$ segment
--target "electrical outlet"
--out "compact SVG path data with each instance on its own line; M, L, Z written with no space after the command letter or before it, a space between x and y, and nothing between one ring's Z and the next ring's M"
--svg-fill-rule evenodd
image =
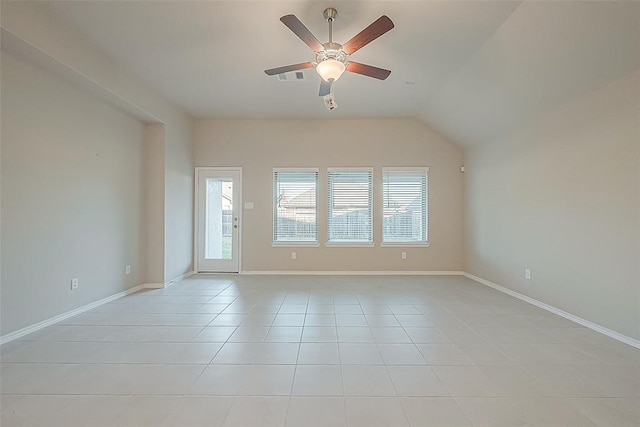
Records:
M403 251L401 254L401 259L407 259L407 253Z
M297 253L295 252L291 252L291 258L292 260L296 260L297 258Z
M79 278L74 278L72 279L71 280L71 289L73 290L78 288L79 284Z
M127 275L131 274L131 265L126 265L125 268L125 274Z
M524 273L526 281L527 280L531 280L531 270L528 268L526 268Z

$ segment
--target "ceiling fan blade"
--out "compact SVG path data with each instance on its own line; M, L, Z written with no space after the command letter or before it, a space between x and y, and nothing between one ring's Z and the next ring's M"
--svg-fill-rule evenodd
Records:
M330 79L328 82L321 78L321 83L319 92L319 96L325 96L331 93L331 87L334 79Z
M363 75L381 80L385 80L391 73L392 71L368 65L356 62L348 62L346 65L346 70L355 73Z
M318 52L324 49L322 45L306 26L293 14L289 14L281 17L280 20L295 34L313 50L313 51Z
M313 67L313 62L304 62L306 63L301 63L265 70L265 73L270 76L281 74L292 71L300 70L309 68Z
M377 38L381 36L393 28L394 28L394 25L390 18L385 15L383 15L343 45L343 49L348 55L352 54Z

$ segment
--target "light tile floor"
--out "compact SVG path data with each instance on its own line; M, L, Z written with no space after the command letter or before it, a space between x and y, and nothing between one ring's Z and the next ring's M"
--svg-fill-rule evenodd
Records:
M286 427L467 426L592 426L640 426L640 351L462 277L386 277L234 276L202 275L185 279L166 289L139 292L74 317L0 347L1 426L201 426Z

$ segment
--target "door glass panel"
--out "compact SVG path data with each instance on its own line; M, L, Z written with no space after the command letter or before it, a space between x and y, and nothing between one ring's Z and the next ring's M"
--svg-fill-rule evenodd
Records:
M232 239L234 222L233 217L233 182L232 178L206 178L206 185L205 216L205 259L217 259L228 260L232 259L233 247Z

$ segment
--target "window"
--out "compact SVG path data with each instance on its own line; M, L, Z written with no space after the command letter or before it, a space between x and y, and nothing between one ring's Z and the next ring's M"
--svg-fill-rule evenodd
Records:
M328 243L373 244L372 219L372 169L328 169L328 216L327 221Z
M428 168L383 168L383 243L428 243L427 225L428 212L428 181L427 176Z
M317 243L318 239L317 226L317 191L318 169L274 169L273 212L273 243Z

